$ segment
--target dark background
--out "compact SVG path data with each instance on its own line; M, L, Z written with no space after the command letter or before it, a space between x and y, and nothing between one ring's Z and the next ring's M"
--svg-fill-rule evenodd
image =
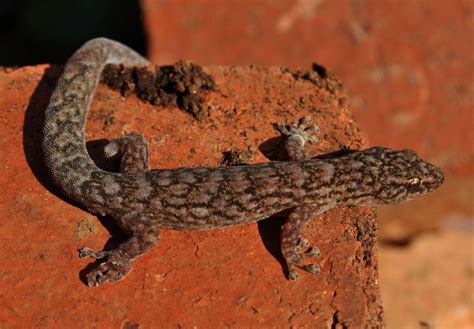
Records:
M138 2L129 0L122 1L108 0L70 0L66 1L58 0L0 0L0 66L20 66L47 63L64 63L74 50L84 42L94 37L102 36L121 41L141 53L146 55L145 36L141 19L141 13Z

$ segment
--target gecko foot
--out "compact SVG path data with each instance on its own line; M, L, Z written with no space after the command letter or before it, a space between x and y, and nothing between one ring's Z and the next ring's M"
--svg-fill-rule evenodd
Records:
M80 251L80 257L83 258L90 257L98 259L107 257L107 260L96 267L86 274L86 280L89 287L93 287L110 282L118 281L124 278L130 271L132 266L131 263L131 257L126 253L120 250L97 252L89 248L82 248Z
M299 119L297 123L290 124L281 122L279 123L273 124L273 128L277 131L280 132L282 136L289 137L293 135L299 135L305 142L316 143L318 139L313 135L319 133L319 127L315 125L308 125L311 121L311 117L304 117Z
M288 278L293 281L298 279L299 275L296 270L296 267L306 271L314 274L320 272L320 268L318 264L303 264L302 261L304 259L316 256L320 256L320 252L318 248L310 246L308 240L300 238L293 251L292 256L287 259L288 267ZM307 248L307 250L299 254L300 248Z

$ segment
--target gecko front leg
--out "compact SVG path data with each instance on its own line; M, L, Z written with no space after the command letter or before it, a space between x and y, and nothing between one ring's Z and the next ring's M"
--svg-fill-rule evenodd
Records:
M326 210L314 206L304 205L292 209L282 228L281 237L281 252L287 264L288 270L288 278L295 281L298 277L295 267L297 267L311 273L318 273L320 269L318 264L304 264L303 260L310 257L319 256L320 252L316 247L309 247L308 241L300 236L300 231L304 224L310 219ZM309 159L304 149L305 141L314 142L318 139L313 134L319 132L319 127L315 126L309 126L310 118L301 118L296 124L279 123L273 125L274 129L280 132L284 138L284 145L290 161L301 161ZM300 249L304 247L308 247L306 251L300 253Z
M101 251L99 252L87 247L79 250L79 254L81 258L92 257L90 258L101 259L105 258L106 260L86 274L86 278L88 286L93 287L105 283L118 281L124 278L130 271L132 267L132 261L142 255L154 246L159 240L159 230L152 226L142 230L139 229L128 232L131 236L126 241L121 244L115 249L108 251ZM120 222L129 221L134 222L138 228L148 222L144 218L137 215L135 216L130 216L125 220L119 218Z
M88 257L106 260L86 274L86 278L88 286L95 286L109 282L114 282L123 279L130 271L132 267L132 261L143 254L154 246L159 240L159 231L152 221L136 210L113 217L115 221L123 231L129 235L129 238L115 249L108 251L96 251L87 247L79 250L79 257L84 258ZM117 158L120 162L120 172L125 173L138 173L147 171L149 169L148 156L148 149L146 141L141 135L134 134L115 139L108 143L104 150L106 157L111 158Z

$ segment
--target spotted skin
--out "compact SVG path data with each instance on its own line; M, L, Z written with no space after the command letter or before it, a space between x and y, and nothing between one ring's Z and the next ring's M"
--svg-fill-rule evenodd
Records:
M290 161L275 162L229 167L199 167L149 171L147 142L142 136L135 134L112 140L104 149L106 157L119 159L120 173L104 171L97 167L88 155L85 144L85 125L87 113L104 65L110 63L141 65L148 63L143 57L120 43L99 37L84 44L68 61L53 93L45 114L42 145L46 167L54 182L67 196L83 205L93 213L110 216L129 238L115 249L108 251L97 251L87 248L80 249L80 256L104 260L88 273L86 279L90 287L123 279L132 268L132 261L156 245L159 239L159 229L192 230L219 229L258 221L289 209L289 216L282 228L281 243L282 253L287 262L289 279L297 279L296 267L314 273L319 271L317 264L304 264L302 260L320 254L316 247L299 252L310 244L299 235L302 225L314 216L339 205L368 205L400 203L425 194L437 188L444 180L441 170L422 160L412 150L397 151L381 147L375 147L338 156L315 159L309 159L304 150L304 141L313 141L317 127L311 127L305 117L295 124L277 124L273 126L284 136L284 145Z

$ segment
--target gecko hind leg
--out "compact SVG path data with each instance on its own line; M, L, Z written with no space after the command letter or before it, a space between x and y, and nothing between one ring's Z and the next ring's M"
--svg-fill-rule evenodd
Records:
M86 274L86 279L88 286L93 287L106 283L118 281L122 279L129 273L132 268L132 261L140 256L157 244L159 240L159 230L152 226L141 230L135 230L126 241L121 244L115 249L108 251L102 251L98 252L89 248L82 248L80 251L80 258L90 257L96 259L107 259L101 263ZM137 227L143 227L147 225L142 224L145 219L139 215L141 218L128 217L125 221L132 221L137 224Z
M319 265L315 263L311 264L307 264L303 263L303 260L310 257L319 256L320 254L319 250L314 247L309 247L309 242L305 239L301 237L300 233L302 226L318 212L316 208L311 206L301 206L293 209L282 227L281 240L281 252L287 264L288 270L288 276L289 280L296 280L299 276L296 271L296 267L311 273L318 273L320 269ZM301 253L299 251L303 248L307 248L307 250Z
M114 217L114 220L121 229L130 237L116 248L109 251L96 251L90 248L83 248L79 250L79 256L82 258L90 257L96 259L105 259L105 261L99 264L86 274L87 284L92 287L109 282L114 282L123 279L130 271L132 267L132 261L140 256L157 244L159 240L159 229L153 223L142 214L136 212ZM125 173L139 173L149 170L148 155L148 147L145 138L138 134L133 134L115 139L108 143L104 149L105 156L108 158L114 158L120 160L120 172Z

